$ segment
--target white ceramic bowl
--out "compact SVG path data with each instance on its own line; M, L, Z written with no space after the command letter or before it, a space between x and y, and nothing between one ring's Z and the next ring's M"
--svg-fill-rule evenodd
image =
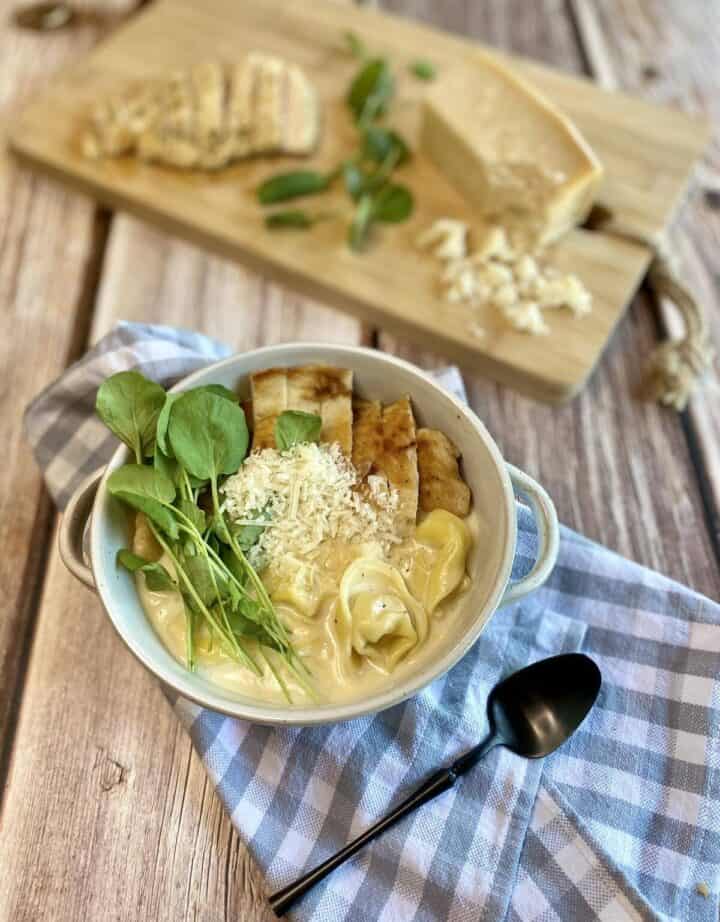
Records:
M549 575L557 556L558 532L556 512L546 492L532 479L504 462L498 447L476 415L413 365L375 350L320 344L285 344L256 350L220 361L187 377L175 387L176 391L212 382L248 394L248 374L269 367L321 363L354 369L354 390L361 396L389 402L409 393L419 424L442 430L461 450L464 476L470 487L481 525L467 565L473 582L441 646L433 648L433 655L384 691L357 702L299 707L272 705L231 693L186 670L164 647L142 610L131 575L115 566L116 552L127 544L127 513L106 491L108 473L130 460L126 448L118 448L107 467L90 476L77 490L65 512L59 534L60 551L65 564L80 580L96 588L111 621L126 645L149 670L178 693L210 709L262 724L309 725L339 721L378 711L406 699L452 667L467 652L498 607L537 588ZM526 496L535 512L540 540L538 558L531 572L522 581L508 584L516 545L516 515L514 487Z

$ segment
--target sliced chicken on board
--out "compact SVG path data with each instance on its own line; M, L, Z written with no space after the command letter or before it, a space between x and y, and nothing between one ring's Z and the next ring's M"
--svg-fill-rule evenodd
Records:
M100 103L93 108L82 142L84 155L95 158L136 153L140 158L183 168L218 169L235 160L255 154L270 153L308 154L315 148L319 132L319 109L315 89L298 67L272 55L253 52L236 64L226 65L218 61L206 61L173 73L168 78L144 81Z
M458 460L459 452L449 438L439 431L425 428L420 428L417 433L417 457L419 477L419 490L420 508L424 513L441 508L463 519L469 513L471 500L471 491L460 475Z
M353 432L352 399L352 371L328 366L309 365L292 368L271 369L251 375L251 391L253 410L253 449L275 447L274 429L277 416L285 410L298 410L319 415L322 421L320 440L324 443L339 443L344 455L351 456Z

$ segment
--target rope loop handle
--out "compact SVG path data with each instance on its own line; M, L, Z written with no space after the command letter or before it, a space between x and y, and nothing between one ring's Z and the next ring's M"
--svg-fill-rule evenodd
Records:
M666 298L674 304L684 322L685 333L683 337L666 341L660 344L651 355L648 366L648 391L661 403L680 411L684 410L692 393L705 373L711 366L715 357L715 351L710 341L706 319L702 306L679 278L666 244L661 240L653 245L654 257L648 272L648 281L657 298Z

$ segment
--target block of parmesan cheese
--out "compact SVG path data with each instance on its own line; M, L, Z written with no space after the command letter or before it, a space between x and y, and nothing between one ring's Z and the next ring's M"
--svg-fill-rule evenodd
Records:
M602 166L576 126L538 91L488 55L475 52L441 76L425 98L421 134L421 149L485 218L523 230L534 242L548 244L584 220L594 202L603 174Z

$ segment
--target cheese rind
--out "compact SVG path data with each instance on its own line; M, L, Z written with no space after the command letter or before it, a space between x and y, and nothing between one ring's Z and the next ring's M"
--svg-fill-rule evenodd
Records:
M604 173L601 164L574 124L540 93L487 55L473 52L464 63L448 71L425 97L420 147L484 217L523 232L528 239L541 244L553 241L585 219L594 201Z

